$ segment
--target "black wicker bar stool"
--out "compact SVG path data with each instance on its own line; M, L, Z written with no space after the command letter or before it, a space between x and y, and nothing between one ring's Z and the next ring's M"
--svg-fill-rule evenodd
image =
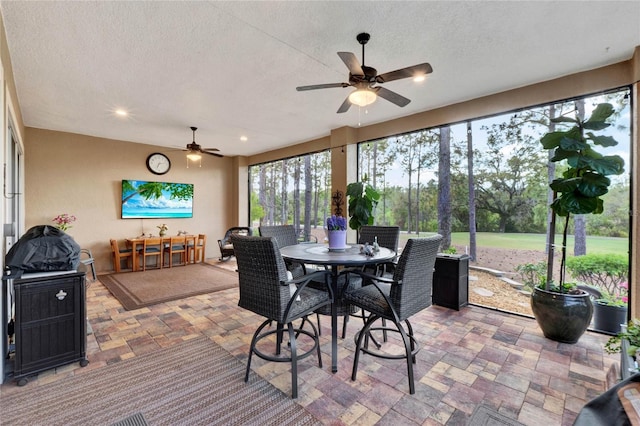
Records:
M406 359L410 393L415 394L413 366L419 346L415 338L409 317L430 306L431 302L433 271L438 250L442 239L441 234L426 238L409 239L399 259L392 279L369 274L359 271L353 271L349 273L361 276L364 281L372 283L356 289L347 289L343 295L344 300L370 313L363 328L356 334L356 349L352 373L352 380L356 380L359 357L362 352L378 357L390 359ZM402 356L369 349L368 338L372 330L381 330L400 334L405 351ZM393 322L395 327L373 327L374 323L381 318Z
M318 363L322 368L322 362L317 329L312 321L306 321L307 316L323 306L330 305L333 296L327 280L328 271L321 271L293 279L288 278L287 270L276 241L273 237L265 237L232 235L231 240L233 244L238 267L240 296L238 305L266 318L253 335L250 348L244 382L248 381L252 357L253 354L270 362L291 362L292 390L292 398L297 398L297 362L317 351ZM275 355L267 354L257 348L257 343L275 334ZM297 337L301 334L311 338L313 343L311 348L299 354ZM288 332L289 341L288 348L289 354L282 355L282 335L285 325ZM325 283L327 289L316 289L307 285L312 280ZM293 320L304 319L298 328L294 327ZM310 324L311 331L304 329L304 324ZM276 328L264 330L275 322Z

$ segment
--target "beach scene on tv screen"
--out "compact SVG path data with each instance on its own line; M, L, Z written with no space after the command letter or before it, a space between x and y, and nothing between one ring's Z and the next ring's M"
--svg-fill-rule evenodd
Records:
M193 184L174 183L164 182L154 182L135 180L122 180L122 218L191 218L193 215Z

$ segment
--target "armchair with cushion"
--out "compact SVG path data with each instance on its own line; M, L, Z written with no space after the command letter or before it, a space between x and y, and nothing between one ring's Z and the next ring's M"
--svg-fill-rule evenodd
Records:
M221 261L226 261L236 254L234 254L234 249L233 245L231 241L231 236L235 234L248 236L252 236L252 231L250 227L232 227L227 230L224 237L218 240L218 243L220 250L221 255L219 259Z
M388 278L367 274L361 271L352 271L348 274L355 274L372 284L353 289L348 288L342 297L347 301L370 313L363 328L356 334L357 342L352 373L352 380L356 380L359 359L361 351L373 356L391 359L406 359L410 393L415 394L413 366L419 346L414 336L413 329L409 321L410 317L431 305L433 276L436 257L442 238L441 234L426 238L409 239L397 263L393 278ZM368 340L371 330L384 330L401 334L405 354L395 354L369 349ZM374 323L381 318L393 322L395 327L373 327Z
M238 265L239 287L239 306L266 318L264 322L259 326L252 337L244 381L248 382L252 356L254 354L265 360L276 362L291 362L292 397L297 399L297 364L299 360L317 352L319 366L322 367L321 356L317 329L312 322L303 320L300 326L296 328L292 324L294 320L304 319L316 309L330 304L332 300L331 290L327 280L328 272L323 271L293 279L289 275L275 239L271 237L263 237L243 236L235 234L231 237ZM258 342L275 334L275 356L262 352L265 342L258 347ZM299 354L297 338L300 334L312 338L312 347L306 346L303 352ZM288 347L289 353L285 356L281 355L282 343L282 333L286 326L289 338ZM325 284L326 290L311 288L308 284L312 279ZM306 323L310 324L312 332L303 328ZM273 322L277 324L275 328L265 331Z

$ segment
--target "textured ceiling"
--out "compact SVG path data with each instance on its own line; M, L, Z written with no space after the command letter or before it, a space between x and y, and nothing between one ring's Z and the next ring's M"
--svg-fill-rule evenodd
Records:
M371 124L630 59L635 46L640 46L640 1L628 1L394 2L202 2L173 1L55 2L0 1L22 115L27 126L170 147L183 147L192 140L190 126L197 126L196 142L207 148L217 147L224 155L250 155L328 135L333 128ZM412 100L404 109L379 98L366 112L354 106L345 114L335 113L352 88L296 92L296 86L348 81L348 70L335 52L352 51L361 61L361 48L355 36L362 31L372 34L366 49L366 63L381 73L428 61L435 71L420 85L408 79L385 83L384 87ZM117 107L131 111L125 120L112 114Z

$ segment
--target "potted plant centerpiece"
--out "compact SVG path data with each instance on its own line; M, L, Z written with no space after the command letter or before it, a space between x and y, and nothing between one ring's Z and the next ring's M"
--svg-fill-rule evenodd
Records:
M347 221L343 216L337 215L332 215L326 219L327 233L328 243L330 251L343 251L346 249L347 231Z
M531 305L534 316L545 336L549 339L565 343L575 343L586 330L593 316L593 306L589 293L578 288L576 283L565 283L567 233L568 233L570 214L599 214L603 212L603 201L601 197L607 193L611 180L606 176L622 174L624 167L624 161L619 155L604 156L595 150L595 146L607 147L617 145L617 141L609 136L596 135L592 133L611 126L606 121L615 111L609 102L597 105L590 117L585 120L563 116L551 119L552 122L572 125L568 130L549 132L542 137L541 142L543 148L555 150L551 162L562 162L566 160L567 167L562 176L552 181L549 186L554 192L550 227L551 243L549 250L548 270L545 282L535 287L531 297ZM564 218L560 272L559 282L553 281L553 245L555 238L555 225L556 215Z

